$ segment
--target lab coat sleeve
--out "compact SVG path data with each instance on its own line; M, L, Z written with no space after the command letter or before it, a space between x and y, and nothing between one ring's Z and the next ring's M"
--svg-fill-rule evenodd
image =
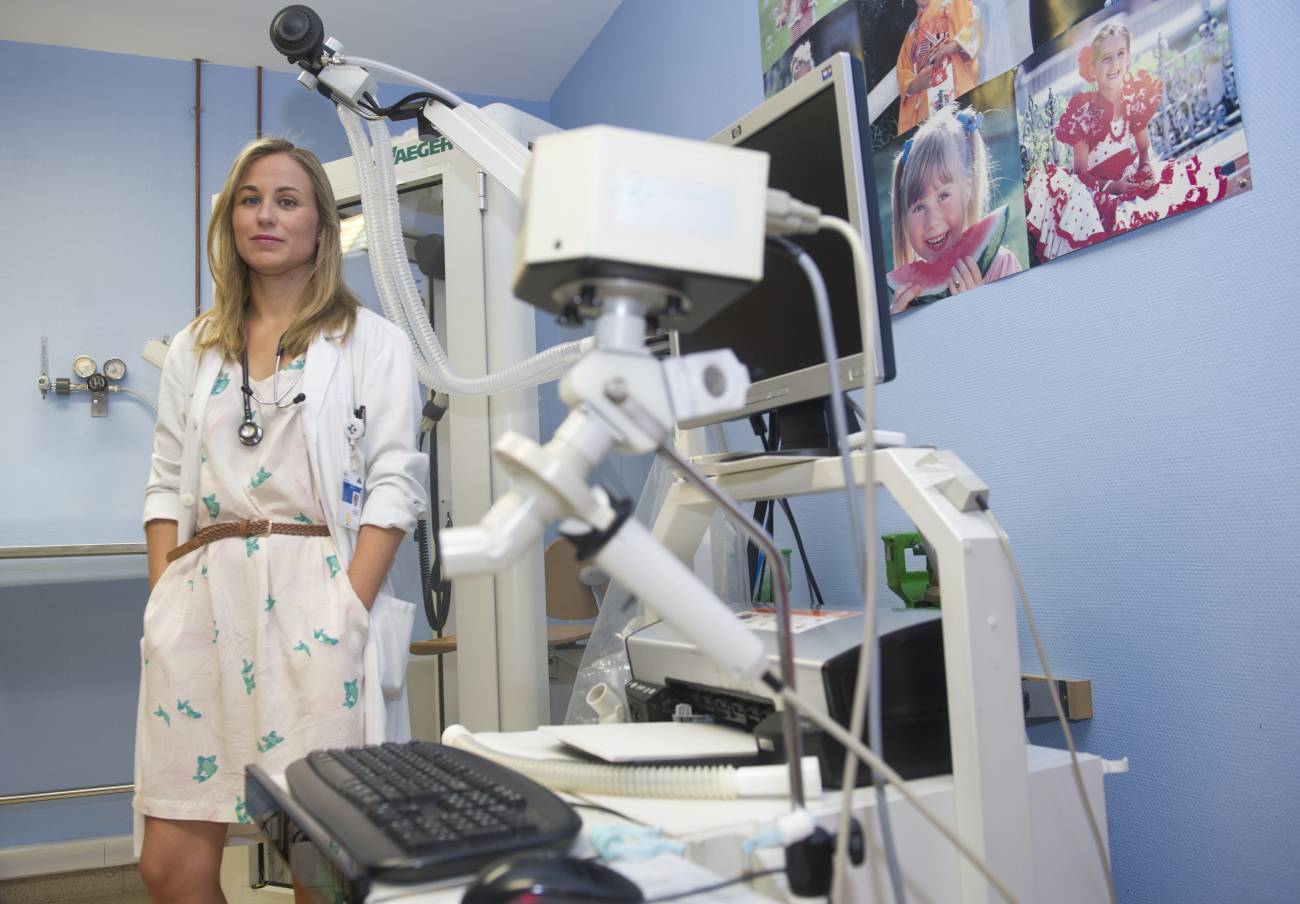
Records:
M428 469L428 457L415 449L420 403L419 388L412 351L406 338L399 329L380 319L370 340L358 377L359 392L356 404L366 405L366 431L363 443L366 464L365 489L361 523L387 528L398 528L409 534L413 533L418 519L427 509L427 493L422 480Z
M192 336L188 328L177 336L171 344L164 362L160 384L159 401L149 476L145 491L143 525L159 519L180 521L180 480L184 440L190 398L186 383L192 380L195 366Z

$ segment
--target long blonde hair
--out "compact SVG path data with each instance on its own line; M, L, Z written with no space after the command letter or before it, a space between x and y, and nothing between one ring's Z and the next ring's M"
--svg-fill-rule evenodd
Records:
M972 108L962 110L955 104L950 104L930 116L918 129L895 160L891 194L893 226L894 266L910 263L916 256L907 237L906 224L907 212L916 201L924 196L933 180L969 182L969 194L965 207L964 228L969 228L987 212L990 188L990 168L987 149L979 128L980 115Z
M207 257L214 284L212 308L198 318L196 353L215 347L230 361L238 358L244 349L249 293L249 268L236 249L231 216L235 195L249 167L258 159L281 153L298 163L308 176L317 210L319 239L310 276L303 290L298 316L283 337L285 353L292 357L303 353L319 333L348 336L355 322L359 302L342 280L342 254L340 238L340 221L330 183L316 155L280 137L267 137L248 144L237 157L212 209L207 242Z

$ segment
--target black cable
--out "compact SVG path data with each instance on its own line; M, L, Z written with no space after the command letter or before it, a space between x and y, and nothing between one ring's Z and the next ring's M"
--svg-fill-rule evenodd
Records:
M790 524L814 600L814 608L824 608L824 599L815 578L796 520L787 499L760 500L755 504L754 520L765 525L768 532L772 533L774 525L774 512L770 511L773 501L781 506ZM773 451L779 439L779 422L774 411L772 415L773 424L770 433L762 415L752 415L749 419L751 427L767 452ZM748 545L749 574L754 574L757 569L757 546L750 541ZM755 585L761 585L762 573L755 577ZM757 595L751 592L751 601Z
M369 112L398 121L415 117L424 109L424 105L407 108L408 104L415 100L431 101L444 99L426 91L410 93L395 103L386 107L380 107L367 97L358 102L358 106L364 106Z
M662 902L672 901L691 896L711 892L737 884L749 882L755 879L786 872L785 866L766 870L746 873L735 878L685 891L646 900L645 904L658 904Z
M811 591L815 600L815 608L823 608L825 604L808 558L796 520L787 499L781 497L778 501L789 522Z

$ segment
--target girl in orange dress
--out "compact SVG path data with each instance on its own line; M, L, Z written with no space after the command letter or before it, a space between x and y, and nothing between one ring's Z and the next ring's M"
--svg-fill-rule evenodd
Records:
M958 97L977 86L979 82L978 56L982 38L982 22L972 0L917 0L917 14L904 37L899 53L896 70L900 99L898 134L902 135L927 119L931 113L942 109Z

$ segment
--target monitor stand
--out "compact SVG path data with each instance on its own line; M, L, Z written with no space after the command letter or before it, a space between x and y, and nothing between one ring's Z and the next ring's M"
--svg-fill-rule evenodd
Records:
M771 450L739 451L709 457L709 461L727 463L738 462L753 458L810 458L838 456L829 398L822 398L783 407L773 411L774 431L778 438L777 448ZM904 444L905 440L899 434L877 431L875 436L877 448ZM850 448L861 448L865 438L860 432L850 434ZM857 426L857 420L846 404L846 422L852 427Z

